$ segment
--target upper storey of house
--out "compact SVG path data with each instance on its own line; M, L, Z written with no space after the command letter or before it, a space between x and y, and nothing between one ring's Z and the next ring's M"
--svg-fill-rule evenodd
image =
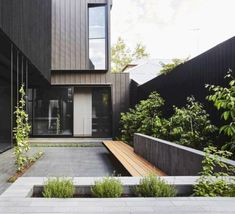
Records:
M4 33L8 38L8 40L15 44L15 45L28 59L37 70L43 75L45 79L50 80L51 56L51 9L51 0L0 0L0 31Z
M86 72L87 71L99 71L108 72L110 65L110 9L112 2L111 0L52 0L52 63L51 70L62 70L64 71L69 70Z
M8 38L20 50L42 75L46 79L50 82L51 76L51 70L69 71L80 71L84 73L88 72L90 73L98 71L107 72L110 67L110 11L112 0L0 0L0 31L4 33Z

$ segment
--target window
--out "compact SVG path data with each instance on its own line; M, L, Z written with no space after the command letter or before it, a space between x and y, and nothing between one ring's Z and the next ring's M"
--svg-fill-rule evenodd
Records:
M72 135L72 119L73 105L72 96L73 96L72 92L72 88L62 87L50 87L52 88L47 88L29 89L28 102L28 107L29 119L32 127L31 134L36 136L39 135Z
M106 70L107 68L107 29L106 14L107 8L106 10L106 5L89 5L89 69L92 70Z

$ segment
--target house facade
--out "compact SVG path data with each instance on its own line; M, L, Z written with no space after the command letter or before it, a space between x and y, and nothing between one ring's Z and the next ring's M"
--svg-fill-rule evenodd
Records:
M31 127L31 137L94 137L98 138L118 136L120 112L126 111L129 106L129 75L125 73L111 74L110 69L110 12L112 5L112 0L4 0L0 0L0 152L12 146L13 142L12 130L15 124L14 109L19 99L18 91L21 85L25 84L26 92L27 110Z

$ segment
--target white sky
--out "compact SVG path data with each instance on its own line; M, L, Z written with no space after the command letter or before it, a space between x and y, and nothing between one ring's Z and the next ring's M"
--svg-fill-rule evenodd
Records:
M152 58L164 58L168 59L177 58L186 58L188 55L192 57L201 53L221 42L235 36L235 0L113 0L113 4L111 22L111 36L112 44L116 42L117 38L120 36L124 39L129 46L132 47L138 42L142 42L146 47Z

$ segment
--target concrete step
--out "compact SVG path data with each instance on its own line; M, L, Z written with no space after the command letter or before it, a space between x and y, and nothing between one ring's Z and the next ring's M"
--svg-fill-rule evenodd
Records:
M30 138L29 141L32 144L54 144L52 143L57 144L78 144L97 143L101 143L106 140L113 140L110 138Z

